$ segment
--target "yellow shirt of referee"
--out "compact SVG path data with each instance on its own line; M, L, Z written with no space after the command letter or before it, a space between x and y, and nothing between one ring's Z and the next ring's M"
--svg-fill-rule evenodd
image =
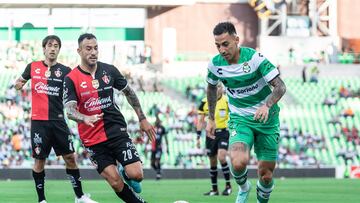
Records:
M229 114L228 103L227 98L223 95L222 94L220 100L219 98L216 104L215 115L215 121L217 129L226 129L227 127L227 123L229 118ZM204 98L201 103L198 109L198 113L200 116L200 117L204 116L203 117L207 116L208 112L208 105L207 98ZM200 120L203 121L204 119Z

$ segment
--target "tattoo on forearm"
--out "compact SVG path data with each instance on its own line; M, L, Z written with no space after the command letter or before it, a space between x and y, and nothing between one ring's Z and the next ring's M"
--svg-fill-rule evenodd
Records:
M266 102L266 104L269 108L271 107L280 100L285 93L286 91L286 87L284 83L281 79L280 77L277 77L270 82L270 83L274 88L272 92Z
M215 112L216 103L217 99L217 89L216 85L214 85L208 84L207 93L208 106L209 112L209 119L214 120Z
M77 122L83 122L84 120L85 115L80 113L77 109L77 107L76 102L70 102L66 104L65 103L65 107L68 118Z
M138 117L139 121L140 121L147 118L146 117L143 112L138 98L133 90L130 86L127 86L124 90L123 88L123 92L126 97L128 102L132 107L136 113Z

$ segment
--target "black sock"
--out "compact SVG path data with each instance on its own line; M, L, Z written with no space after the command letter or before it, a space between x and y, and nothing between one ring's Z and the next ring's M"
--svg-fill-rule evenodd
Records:
M159 174L160 176L161 172L161 166L159 161L156 165L157 165L157 169L156 170L157 174Z
M82 189L80 173L79 169L66 169L66 172L68 176L73 187L73 189L77 197L80 198L84 194Z
M122 191L120 192L116 192L117 196L125 202L128 203L145 203L145 202L141 197L136 194L129 188L127 184L124 183L124 186Z
M151 165L154 170L157 171L157 165L154 163L151 164Z
M229 167L226 161L225 163L221 164L223 173L224 175L225 180L226 184L226 187L231 187L230 182L230 172Z
M44 182L45 174L44 169L42 172L38 173L34 171L32 171L32 175L35 182L35 186L37 193L38 197L38 201L40 202L47 199L45 199L44 188Z
M217 185L217 172L218 174L217 169L217 167L215 166L216 167L211 167L210 169L210 173L212 188L213 191L217 191L218 190Z

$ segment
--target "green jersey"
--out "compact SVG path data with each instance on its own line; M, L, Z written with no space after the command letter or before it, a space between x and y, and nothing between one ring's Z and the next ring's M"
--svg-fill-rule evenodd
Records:
M260 53L251 48L245 47L240 47L240 55L238 63L229 65L228 63L220 54L214 57L208 66L207 82L215 86L220 80L226 88L228 99L231 118L243 118L253 116L259 107L265 104L266 100L272 91L268 83L273 79L279 75L279 70ZM270 110L269 113L275 112L279 113L279 108L276 103Z

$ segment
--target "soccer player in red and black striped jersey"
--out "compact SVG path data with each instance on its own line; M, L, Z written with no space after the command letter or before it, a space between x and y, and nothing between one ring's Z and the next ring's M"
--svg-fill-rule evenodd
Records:
M142 165L138 153L127 132L127 125L123 116L114 100L114 88L123 92L129 103L135 111L138 117L140 125L140 129L146 133L152 141L155 136L154 128L147 120L142 110L137 96L124 77L117 68L111 65L97 61L99 51L96 37L92 34L87 33L79 36L78 41L78 52L81 58L81 65L77 66L66 76L64 84L64 104L69 118L78 122L78 127L80 138L90 154L92 162L97 168L98 173L106 180L113 189L119 198L127 202L135 203L144 201L125 184L121 178L117 168L117 163L120 163L125 169L125 173L121 173L127 184L129 180L139 182L143 179L143 174Z
M97 203L83 193L80 178L80 173L75 160L73 145L72 140L72 136L64 119L63 98L63 82L64 78L71 70L71 69L56 61L61 47L61 41L59 37L54 35L49 35L43 39L42 44L45 60L33 62L28 64L21 76L17 80L15 86L16 90L21 90L28 80L32 80L31 84L32 100L31 131L31 139L33 154L35 161L33 168L33 174L39 202L45 203L46 199L44 193L44 183L45 173L44 168L46 159L53 147L57 156L62 154L66 167L66 171L73 186L74 191L76 195L75 202Z
M166 129L165 128L162 124L160 119L157 116L155 123L155 129L156 135L155 140L156 141L152 142L151 155L151 165L154 170L155 170L156 174L156 180L160 180L162 176L161 173L161 158L163 151L163 147L162 140L163 136L165 139L167 154L169 154L169 147Z

